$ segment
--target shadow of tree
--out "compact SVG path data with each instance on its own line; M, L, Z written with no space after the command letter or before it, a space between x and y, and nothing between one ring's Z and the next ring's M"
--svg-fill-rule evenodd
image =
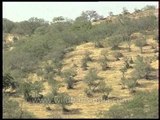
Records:
M65 112L62 113L66 115L67 114L81 114L80 110L83 110L80 108L75 108L71 109L69 111Z

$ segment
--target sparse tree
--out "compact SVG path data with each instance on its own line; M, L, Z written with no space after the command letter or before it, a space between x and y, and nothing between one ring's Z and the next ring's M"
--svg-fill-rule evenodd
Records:
M97 74L97 70L95 68L91 68L93 69L90 69L88 73L86 75L84 79L85 83L88 85L89 89L95 91L96 88L99 84L99 80L101 80L101 79Z
M147 45L146 44L146 38L144 37L142 37L140 38L135 41L135 45L140 48L141 54L143 53L143 46Z
M82 62L82 66L83 70L87 70L87 63L88 61L92 61L91 57L90 56L91 53L90 52L86 52L84 57L81 62Z
M100 60L100 64L102 68L102 70L107 70L109 67L107 63L107 59L106 56L103 56Z
M92 10L86 10L88 11L83 11L81 15L86 17L89 21L97 20L101 18L102 16L99 15L96 11Z
M67 85L67 89L73 89L74 81L75 81L73 77L76 75L76 71L75 73L74 69L68 69L64 71L63 76Z
M128 34L124 33L123 35L123 39L126 43L127 42L128 47L128 51L131 52L131 40L130 35L132 34Z

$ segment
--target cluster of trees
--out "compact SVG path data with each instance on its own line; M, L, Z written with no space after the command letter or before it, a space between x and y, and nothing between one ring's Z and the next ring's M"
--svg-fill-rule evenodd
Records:
M131 34L138 31L142 31L143 32L147 30L154 30L157 26L157 22L155 16L151 16L143 17L133 21L125 16L119 16L119 22L113 23L103 23L96 25L92 26L90 19L93 17L84 17L84 13L89 14L88 12L83 12L83 14L75 19L75 21L73 21L66 19L61 16L54 19L52 23L45 26L46 22L37 18L32 18L27 22L34 25L26 25L34 28L29 28L29 30L35 31L30 33L26 32L23 32L28 35L32 34L22 40L17 41L17 42L14 46L15 48L11 51L8 52L7 50L4 51L4 55L5 67L14 70L19 70L27 72L32 71L36 69L37 61L45 59L53 59L59 57L59 59L62 59L64 55L64 50L68 47L90 41L95 41L97 46L101 47L102 45L101 41L107 37L110 38L105 40L112 49L117 49L122 42L127 42L129 51L131 51L130 47L131 45ZM139 38L135 43L142 51L142 48L145 44L144 38ZM9 32L9 30L4 29L10 29L11 25L9 23L3 22L3 31ZM28 28L24 27L26 31ZM24 31L20 29L19 31ZM16 23L19 24L21 23Z
M140 47L142 53L142 47L146 44L146 40L145 35L144 35L141 33L147 34L144 32L149 31L156 29L156 28L158 24L157 24L155 16L148 16L140 18L136 20L132 21L133 20L125 16L119 16L119 24L118 28L113 32L115 33L111 35L107 41L108 45L111 46L112 50L117 49L119 48L117 47L123 43L123 42L127 43L129 52L131 51L131 50L130 46L131 48L132 40L133 40L131 36L134 32L139 32L142 34L138 36L137 40L134 41L136 42L134 42L137 47Z
M36 18L37 17L33 17L29 19L30 20L19 22L13 22L5 18L3 20L3 33L8 33L17 34L26 35L30 35L34 33L37 28L40 28L48 26L49 24L48 22L42 19Z

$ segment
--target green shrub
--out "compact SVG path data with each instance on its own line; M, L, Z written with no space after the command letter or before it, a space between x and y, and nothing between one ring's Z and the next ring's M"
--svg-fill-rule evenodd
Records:
M109 46L111 46L112 51L113 50L115 50L119 49L119 46L122 41L122 36L120 35L115 35L111 36L109 40L107 42Z
M105 81L101 80L103 81L100 81L100 83L98 87L99 87L99 92L103 93L102 98L103 100L107 100L109 95L112 90L112 88L110 86L106 85Z
M43 97L44 96L40 94L44 89L43 83L40 81L35 81L34 83L28 82L26 82L22 83L21 88L20 87L22 94L23 92L24 99L29 102L40 102L40 101Z
M87 96L91 96L92 94L92 92L96 92L97 90L96 89L99 85L100 82L98 82L102 80L102 78L97 75L97 70L93 68L89 70L89 71L84 78L84 82L88 85L88 90L87 88L85 92L90 95Z
M55 98L59 93L58 92L59 86L56 84L55 83L52 87L52 90L50 94L48 94L46 98L47 98L46 104L51 103L55 103Z
M15 119L27 118L31 118L35 117L33 114L27 111L22 108L23 102L21 106L17 101L9 100L11 99L7 96L3 94L3 118L6 119L13 119L17 118Z
M99 60L100 64L102 68L102 70L107 70L109 67L107 63L107 57L105 56Z
M76 71L75 73L74 69L68 69L63 72L63 76L67 85L67 89L73 89L74 81L75 81L73 77L76 76Z
M119 105L115 105L110 108L109 111L103 112L102 115L103 118L116 118L120 119L125 118L131 118L133 119L144 118L148 119L153 118L158 118L159 114L158 113L158 90L153 90L150 92L147 91L143 92L137 92L132 100L126 101Z
M91 53L90 52L86 52L85 55L81 61L82 62L82 66L83 70L87 70L87 66L88 68L87 63L87 62L92 61L91 57L90 56Z
M116 119L117 117L117 119L124 118L129 118L128 113L129 112L125 109L123 108L125 107L118 105L120 106L117 105L115 105L111 107L108 112L104 112L102 115L102 118L112 118Z
M99 78L97 74L97 70L95 69L90 69L88 73L86 75L84 79L86 79L84 81L86 82L88 86L92 86L93 85L94 87L95 83L95 80L96 82Z
M125 84L128 88L131 93L134 93L135 91L135 89L137 85L137 79L133 78L129 78L131 79L127 79L125 82Z
M135 61L134 70L132 74L132 76L137 77L137 79L139 79L143 78L148 79L149 75L151 71L151 67L149 63L146 61L145 61L143 57L139 56L137 56L137 59Z

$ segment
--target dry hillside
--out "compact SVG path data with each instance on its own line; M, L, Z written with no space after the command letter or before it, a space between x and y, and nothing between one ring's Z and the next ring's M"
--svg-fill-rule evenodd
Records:
M120 83L120 79L122 75L120 71L120 69L124 63L124 57L131 57L135 60L135 57L140 54L139 48L135 47L132 43L131 50L133 51L129 52L126 48L125 50L126 46L125 44L122 45L120 50L119 50L123 55L123 57L119 61L115 61L115 59L112 54L114 51L109 48L110 47L104 48L95 48L94 43L89 42L78 46L72 51L66 54L63 60L63 64L62 71L69 68L73 68L77 73L76 77L75 75L76 84L74 88L75 89L67 90L66 85L61 77L57 76L56 79L57 81L61 81L61 86L59 90L59 92L67 92L71 97L76 99L73 103L72 105L66 107L74 111L73 113L63 114L61 110L61 107L55 104L50 105L52 104L45 105L47 104L33 103L29 103L24 101L22 97L12 98L17 100L18 101L23 103L23 109L25 109L31 112L36 115L37 118L51 118L55 117L66 118L96 118L98 117L98 113L105 110L109 110L110 107L115 104L119 104L121 102L125 100L132 99L132 95L129 91L128 89L122 89L122 87ZM86 87L86 85L84 82L84 77L90 68L96 68L98 71L98 75L102 77L108 85L112 86L113 90L109 96L109 100L105 101L98 101L96 100L101 100L101 94L96 92L92 98L87 97L84 91ZM158 89L158 82L157 78L153 78L152 80L147 80L143 79L138 81L140 85L139 87L135 87L137 91L145 91L150 90L156 88ZM108 51L106 54L110 61L109 60L109 65L110 69L105 71L102 71L101 67L98 61L102 56L100 52L104 50ZM94 61L88 63L88 70L84 71L81 67L81 60L83 57L86 51L92 52L91 53L91 57ZM142 55L146 57L146 56L151 57L155 55L155 54L151 46L151 44L155 42L150 36L147 40L148 44L148 45L144 47L144 52ZM155 60L151 62L151 66L156 70L155 72L158 78L158 75L158 60ZM49 93L51 89L51 86L46 82L44 82L45 89L43 92L44 95ZM32 74L29 76L31 80L42 80L38 77L42 77L35 74ZM130 74L133 70L131 67L127 72L127 76L130 76ZM49 107L53 110L47 112L46 107L47 106L51 106Z

